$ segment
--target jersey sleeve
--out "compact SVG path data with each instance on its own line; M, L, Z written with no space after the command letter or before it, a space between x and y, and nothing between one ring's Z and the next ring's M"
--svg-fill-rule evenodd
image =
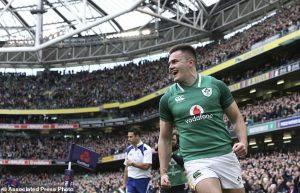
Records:
M159 104L159 115L161 120L165 121L170 122L172 123L173 121L173 117L171 112L169 108L168 102L170 95L170 93L165 93L161 98Z
M231 105L234 100L232 95L228 87L223 81L217 80L216 79L216 84L218 87L220 91L220 103L223 109L225 109Z
M144 152L144 156L143 163L153 164L152 163L152 150L148 145L147 148Z

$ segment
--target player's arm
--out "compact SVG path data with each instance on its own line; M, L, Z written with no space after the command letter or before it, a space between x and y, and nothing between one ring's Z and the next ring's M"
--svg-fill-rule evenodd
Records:
M125 159L123 164L124 164L125 167L124 170L123 182L122 183L121 189L125 190L126 188L126 184L128 177L128 160L129 162L127 155L127 150L125 154Z
M132 166L143 170L148 170L151 166L151 164L147 163L132 162L128 162L128 166Z
M233 129L238 138L239 142L239 143L234 144L233 149L233 150L238 156L242 157L246 155L247 153L248 146L247 137L246 126L242 115L235 101L234 101L225 109L225 113L231 122L233 127Z
M142 152L144 152L143 155L143 161L141 162L132 162L131 160L127 160L127 166L132 166L143 170L147 170L151 167L152 161L152 150L149 146L145 145L146 147L146 149Z
M169 122L162 120L160 120L160 131L158 143L158 150L160 166L160 173L161 175L166 174L168 169L168 165L170 161L172 152L172 133L173 125Z
M244 120L235 101L234 100L232 95L229 89L224 82L214 79L213 78L214 83L218 86L220 93L220 103L225 113L231 122L234 130L239 140L239 142L235 144L234 145L232 149L237 155L241 157L246 155L247 153L248 144L247 139L246 126L244 122Z
M128 166L125 166L123 180L121 188L124 189L126 188L126 184L128 176Z
M168 177L167 173L168 169L168 165L170 161L171 157L172 149L172 139L173 121L174 119L169 107L169 102L170 92L167 92L167 93L163 95L161 99L159 104L160 120L160 131L158 143L158 152L160 165L161 187L164 188L169 188L171 187L171 183Z

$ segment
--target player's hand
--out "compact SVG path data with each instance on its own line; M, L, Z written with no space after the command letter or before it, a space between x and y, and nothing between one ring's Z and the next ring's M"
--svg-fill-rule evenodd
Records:
M121 193L125 193L126 189L126 185L121 185L123 186L120 186L119 190Z
M127 160L127 164L126 162L127 166L133 166L133 163L135 163L131 160Z
M239 157L245 157L247 155L248 149L247 145L243 144L245 143L239 142L234 144L232 149L235 154Z
M169 178L167 174L163 174L162 176L161 174L161 186L163 189L167 189L171 188L171 184L169 180Z
M120 189L125 190L126 189L126 185L122 185L121 187L120 185Z

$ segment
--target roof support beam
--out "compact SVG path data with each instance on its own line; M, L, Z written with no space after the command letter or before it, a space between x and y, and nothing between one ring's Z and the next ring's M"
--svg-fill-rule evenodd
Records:
M35 32L30 29L30 27L26 21L16 12L14 12L13 8L10 4L7 9L10 10L10 11L18 20L24 27L29 33L32 38L35 39ZM8 0L1 0L2 2L5 6L9 4L7 1Z
M134 9L140 5L143 1L144 0L139 0L134 3L133 3L119 12L118 12L105 16L102 18L94 22L87 24L83 25L82 27L70 32L70 33L60 36L38 46L32 47L15 47L3 48L0 50L0 54L2 52L18 52L25 51L23 52L37 51L42 49L59 42L74 35L91 28L107 21L117 17Z
M5 7L2 11L1 9L0 16L1 17L5 11L9 8L14 0L11 0Z
M36 12L37 18L36 25L35 42L35 46L39 46L42 43L43 39L43 12L44 14L43 4L42 0L37 0L37 9L36 7L37 13ZM42 52L43 51L39 50L35 53L37 54L38 62L41 63L42 63Z
M200 5L198 0L190 3L198 9L194 11L186 5L183 5L179 0L175 1L171 1L173 2L172 6L170 6L169 1L164 1L161 4L161 0L152 0L151 4L156 6L158 10L157 12L151 12L147 10L140 8L136 9L140 12L159 18L176 23L177 24L181 25L195 29L204 33L207 33L207 30L205 30L205 26L207 22L208 21L204 21L204 16L207 12L202 9L204 8ZM175 18L168 18L163 16L164 11L168 11L175 15ZM184 8L183 12L181 12L179 8Z
M69 24L69 25L72 29L76 29L76 27L62 14L47 0L44 0L47 5L51 8L52 8L52 9L55 13L59 15L59 17L61 17L64 21L65 22L68 24Z
M196 0L197 3L199 7L201 7L203 11L205 16L208 16L209 13L207 11L205 6L204 6L202 1L200 0Z
M238 26L238 25L257 17L259 15L275 9L278 2L287 2L290 0L275 0L269 1L267 4L265 1L249 0L245 0L243 1L239 1L221 10L213 12L209 21L210 29L212 31L225 31L229 29L232 30L233 27Z
M173 22L180 25L194 29L198 31L200 31L206 33L207 33L207 31L198 26L193 25L182 22L178 20L173 19L165 17L161 15L159 15L156 13L147 11L140 8L138 8L137 11L159 18L169 21Z
M99 7L95 2L91 0L87 0L88 4L89 4L97 11L103 15L105 15L106 17L107 14L104 10ZM118 22L117 23L115 19L112 19L112 21L119 29L119 31L124 31L120 24ZM118 31L117 29L116 31Z

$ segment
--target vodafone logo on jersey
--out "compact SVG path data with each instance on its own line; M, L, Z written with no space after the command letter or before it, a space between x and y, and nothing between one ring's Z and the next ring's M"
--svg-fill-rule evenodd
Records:
M188 124L199 121L206 119L211 119L213 118L213 114L204 114L204 108L199 105L193 105L190 109L190 115L192 116L184 121Z
M199 105L195 105L191 107L190 110L190 114L191 116L196 115L197 116L198 115L202 115L200 114L204 113L204 109Z

